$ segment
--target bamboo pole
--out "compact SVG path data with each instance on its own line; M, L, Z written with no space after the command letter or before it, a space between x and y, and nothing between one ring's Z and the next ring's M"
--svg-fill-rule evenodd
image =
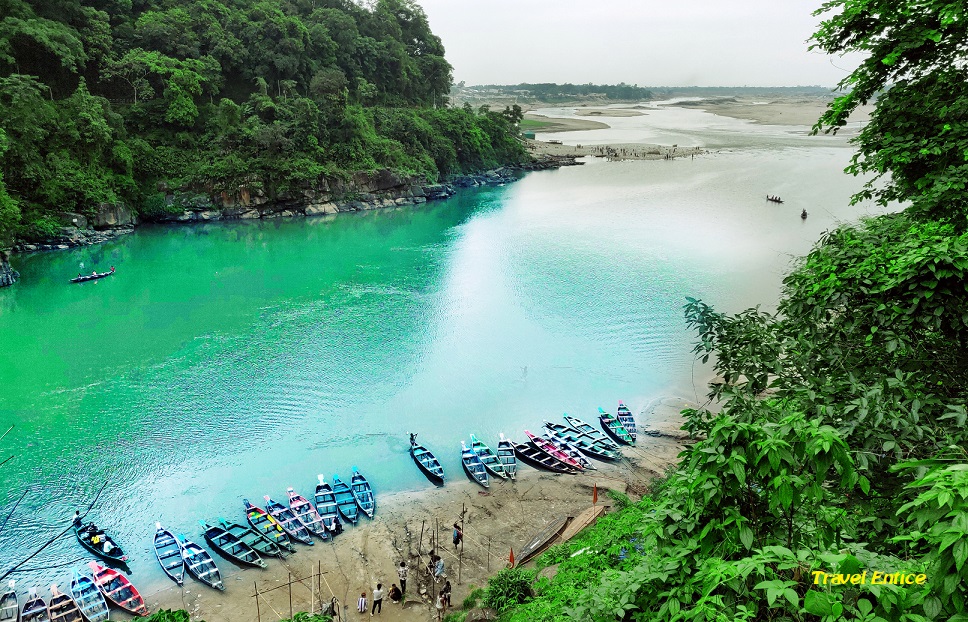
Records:
M255 598L257 606L257 622L261 622L261 615L259 597L259 593L256 580L254 582Z
M292 579L291 572L289 572L288 575L289 606L290 612L290 620L293 616L292 592Z

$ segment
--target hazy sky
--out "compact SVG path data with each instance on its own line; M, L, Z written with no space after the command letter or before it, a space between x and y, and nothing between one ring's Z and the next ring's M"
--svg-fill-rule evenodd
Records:
M442 38L448 59L454 67L454 82L508 84L525 82L626 83L644 86L674 86L695 85L758 86L835 85L857 62L807 50L807 41L821 19L810 14L821 5L821 0L508 0L416 0L427 12L432 30Z

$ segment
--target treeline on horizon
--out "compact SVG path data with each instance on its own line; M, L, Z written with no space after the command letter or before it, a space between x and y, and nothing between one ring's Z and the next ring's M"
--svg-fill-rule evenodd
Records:
M0 0L0 166L0 248L13 240L48 237L58 228L51 214L62 211L90 214L99 203L126 202L142 212L165 208L165 192L189 186L202 187L212 193L246 186L274 196L353 171L385 167L430 178L524 160L526 155L513 136L513 121L503 114L446 107L452 76L440 39L430 31L424 11L411 0L381 0L362 6L348 0L288 0L280 2L229 0Z
M557 101L577 97L583 97L591 95L601 95L609 99L622 100L647 100L652 98L652 92L648 89L623 83L615 85L601 85L589 83L585 84L525 83L514 85L480 85L461 88L496 91L508 95L522 95L529 96L542 101Z

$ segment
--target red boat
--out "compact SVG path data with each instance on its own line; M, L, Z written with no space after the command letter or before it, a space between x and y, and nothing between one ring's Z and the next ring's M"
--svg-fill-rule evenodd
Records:
M95 584L109 602L130 613L137 616L147 616L149 612L142 597L127 578L116 570L104 567L93 561L87 564L92 572Z
M537 436L526 430L525 433L532 442L539 448L560 461L580 471L585 469L580 463L568 454L563 451L556 445L545 438Z

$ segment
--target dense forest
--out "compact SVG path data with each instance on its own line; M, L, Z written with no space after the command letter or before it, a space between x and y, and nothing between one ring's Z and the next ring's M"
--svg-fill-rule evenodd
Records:
M615 85L582 84L532 83L523 83L515 85L486 85L467 87L468 92L484 92L502 95L518 96L524 99L531 99L544 102L557 102L568 101L587 96L598 96L607 99L644 101L652 98L652 91L646 88L622 83Z
M440 39L431 32L423 10L410 0L381 0L362 6L349 0L286 0L279 2L225 0L0 0L0 164L0 246L16 237L42 237L57 228L49 214L58 211L86 213L99 203L126 202L142 212L163 209L167 191L195 186L214 192L256 185L271 195L353 171L386 167L431 178L523 159L525 154L511 134L513 119L500 114L445 107L452 76Z

